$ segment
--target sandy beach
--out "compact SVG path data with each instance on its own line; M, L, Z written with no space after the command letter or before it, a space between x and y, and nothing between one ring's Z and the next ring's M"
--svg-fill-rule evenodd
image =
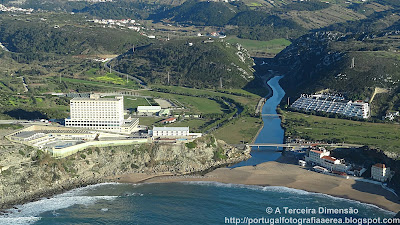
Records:
M219 168L203 176L195 175L171 176L167 174L154 175L136 174L127 174L114 179L116 182L139 183L161 183L191 181L209 181L227 183L266 186L281 186L303 190L311 192L321 193L354 200L375 205L381 208L392 211L396 213L400 211L400 202L398 197L389 191L383 189L380 185L349 179L322 174L307 170L306 168L291 164L273 161L253 166L240 167L232 169L228 168Z

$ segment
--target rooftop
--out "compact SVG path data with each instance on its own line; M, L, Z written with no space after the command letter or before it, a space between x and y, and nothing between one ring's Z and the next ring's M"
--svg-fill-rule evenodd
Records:
M322 152L324 151L313 150L310 151L320 154L324 153Z
M153 131L189 131L189 127L153 127Z
M30 137L35 134L40 132L30 131L23 131L13 136L21 138L26 138Z
M336 158L329 156L324 156L321 158L328 160L328 161L332 161L333 162L337 160Z
M162 122L167 122L174 121L177 119L173 117L170 118L168 118L161 121Z
M372 166L380 168L383 168L381 169L386 168L385 164L378 163Z
M140 110L149 110L160 109L161 111L161 106L138 106L137 109Z
M95 102L102 101L120 101L123 99L121 98L97 98L99 99L88 98L76 97L72 99L71 102L74 101L91 101Z

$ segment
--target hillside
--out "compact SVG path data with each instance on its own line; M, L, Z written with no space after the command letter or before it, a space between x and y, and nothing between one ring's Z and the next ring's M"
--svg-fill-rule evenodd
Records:
M397 14L384 12L363 21L337 25L326 28L321 31L303 36L296 40L288 47L276 56L275 63L286 75L281 82L289 96L296 97L303 93L312 93L328 89L333 92L339 92L345 94L349 99L371 101L373 95L372 108L372 115L378 118L389 110L399 110L400 74L398 67L400 60L399 53L400 45L398 32L395 28L398 22L394 17L398 17ZM375 90L380 90L380 94L374 95ZM351 66L354 57L354 67Z
M142 45L148 43L148 39L133 31L127 30L114 29L97 27L91 27L87 25L84 18L59 14L57 19L53 19L53 14L36 14L38 15L28 17L23 15L12 17L5 15L0 17L0 40L11 52L26 53L41 53L39 52L62 54L111 54L122 53L126 49L133 44L138 45Z
M202 88L215 88L220 86L220 78L224 88L242 88L249 82L253 80L252 60L245 49L217 40L209 40L205 38L195 38L186 40L176 40L154 44L135 49L134 54L130 51L119 57L117 62L113 62L113 66L119 71L141 77L146 81L153 84L168 84L168 71L170 74L170 84L175 85Z

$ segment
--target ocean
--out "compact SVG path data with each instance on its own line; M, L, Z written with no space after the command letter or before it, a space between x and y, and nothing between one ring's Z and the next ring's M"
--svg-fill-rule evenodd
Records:
M129 184L112 183L93 185L87 187L75 189L51 198L25 204L20 206L7 216L0 216L0 224L33 224L37 225L52 224L147 224L153 225L188 224L235 224L238 219L248 222L236 224L246 224L250 221L265 221L273 219L278 220L283 217L288 220L283 224L289 224L290 219L297 224L302 220L307 219L311 220L332 218L341 219L351 218L355 221L362 218L392 218L395 214L375 206L345 199L283 187L267 187L227 184L212 182L181 182L183 183ZM342 210L347 210L347 213L328 212L329 209ZM316 224L314 223L300 223L304 224ZM257 223L261 224L272 224L270 223ZM327 224L338 224L336 223L323 223ZM349 213L350 208L353 213ZM272 213L268 210L273 209Z

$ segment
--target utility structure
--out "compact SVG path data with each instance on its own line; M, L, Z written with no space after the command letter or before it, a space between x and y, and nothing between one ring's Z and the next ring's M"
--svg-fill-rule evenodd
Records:
M134 54L135 49L134 45L132 45L132 51Z
M223 86L222 81L222 77L220 77L220 87L222 90Z
M355 59L353 56L350 68L354 68L355 66Z
M171 84L170 83L170 74L168 70L167 75L167 85Z

